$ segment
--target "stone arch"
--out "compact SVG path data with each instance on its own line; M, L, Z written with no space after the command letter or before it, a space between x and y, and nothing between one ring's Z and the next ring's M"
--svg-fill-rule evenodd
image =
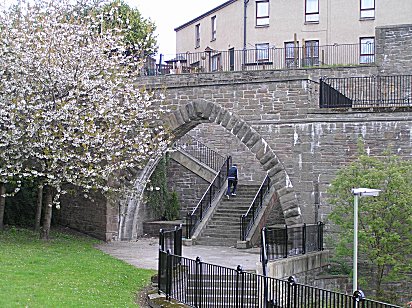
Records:
M173 134L176 140L201 123L215 123L220 125L225 128L245 145L255 156L271 179L271 182L277 194L282 209L286 224L291 225L298 224L303 222L295 191L288 175L283 165L275 153L261 135L246 122L236 115L218 105L211 102L201 101L195 101L179 107L174 111L168 114L163 120L165 125ZM119 225L120 239L132 239L137 237L137 227L138 207L143 193L144 187L140 187L133 196L126 201L128 203L120 217L122 217ZM157 158L151 161L140 174L137 182L141 183L145 183L150 176L159 159ZM136 184L134 188L138 188Z

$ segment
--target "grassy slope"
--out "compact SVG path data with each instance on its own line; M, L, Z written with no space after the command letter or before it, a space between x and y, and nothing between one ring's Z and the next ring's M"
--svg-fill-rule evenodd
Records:
M96 240L58 233L53 233L51 242L44 242L38 239L38 235L26 230L11 229L0 233L0 307L127 307L134 306L136 292L149 283L150 277L154 271L135 268L123 262L113 258L93 248Z

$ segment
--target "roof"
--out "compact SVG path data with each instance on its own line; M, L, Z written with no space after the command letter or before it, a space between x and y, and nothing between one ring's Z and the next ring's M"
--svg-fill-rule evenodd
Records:
M199 21L205 17L214 13L231 4L237 1L238 0L229 0L224 3L205 13L186 23L174 29L174 31L178 31L198 21Z

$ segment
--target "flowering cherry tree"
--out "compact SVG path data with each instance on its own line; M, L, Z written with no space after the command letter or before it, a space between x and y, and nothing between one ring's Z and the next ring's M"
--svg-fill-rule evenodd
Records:
M88 0L76 2L65 0L39 0L0 15L0 76L1 80L0 95L0 124L1 130L0 151L6 153L0 157L2 166L1 172L19 178L38 178L44 185L45 216L43 223L42 238L48 239L53 205L59 208L58 198L64 192L64 184L72 184L80 187L86 191L97 190L108 193L114 190L109 181L123 170L142 166L148 158L164 150L167 145L166 133L158 121L162 110L161 97L135 86L133 81L138 75L140 64L128 58L124 50L122 31L114 29L104 31L100 23L99 8L90 9L94 5Z

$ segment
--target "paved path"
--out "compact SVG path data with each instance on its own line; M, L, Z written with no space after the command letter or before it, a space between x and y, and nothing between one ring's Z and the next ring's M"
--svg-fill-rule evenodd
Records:
M237 249L233 247L209 246L193 245L195 246L183 246L183 257L194 259L199 256L203 262L219 265L235 269L240 264L244 270L251 271L256 271L256 265L259 261L260 257L258 248L246 249ZM119 241L101 244L96 247L102 251L139 268L153 269L157 269L158 257L158 238L139 238L138 240L125 242Z

